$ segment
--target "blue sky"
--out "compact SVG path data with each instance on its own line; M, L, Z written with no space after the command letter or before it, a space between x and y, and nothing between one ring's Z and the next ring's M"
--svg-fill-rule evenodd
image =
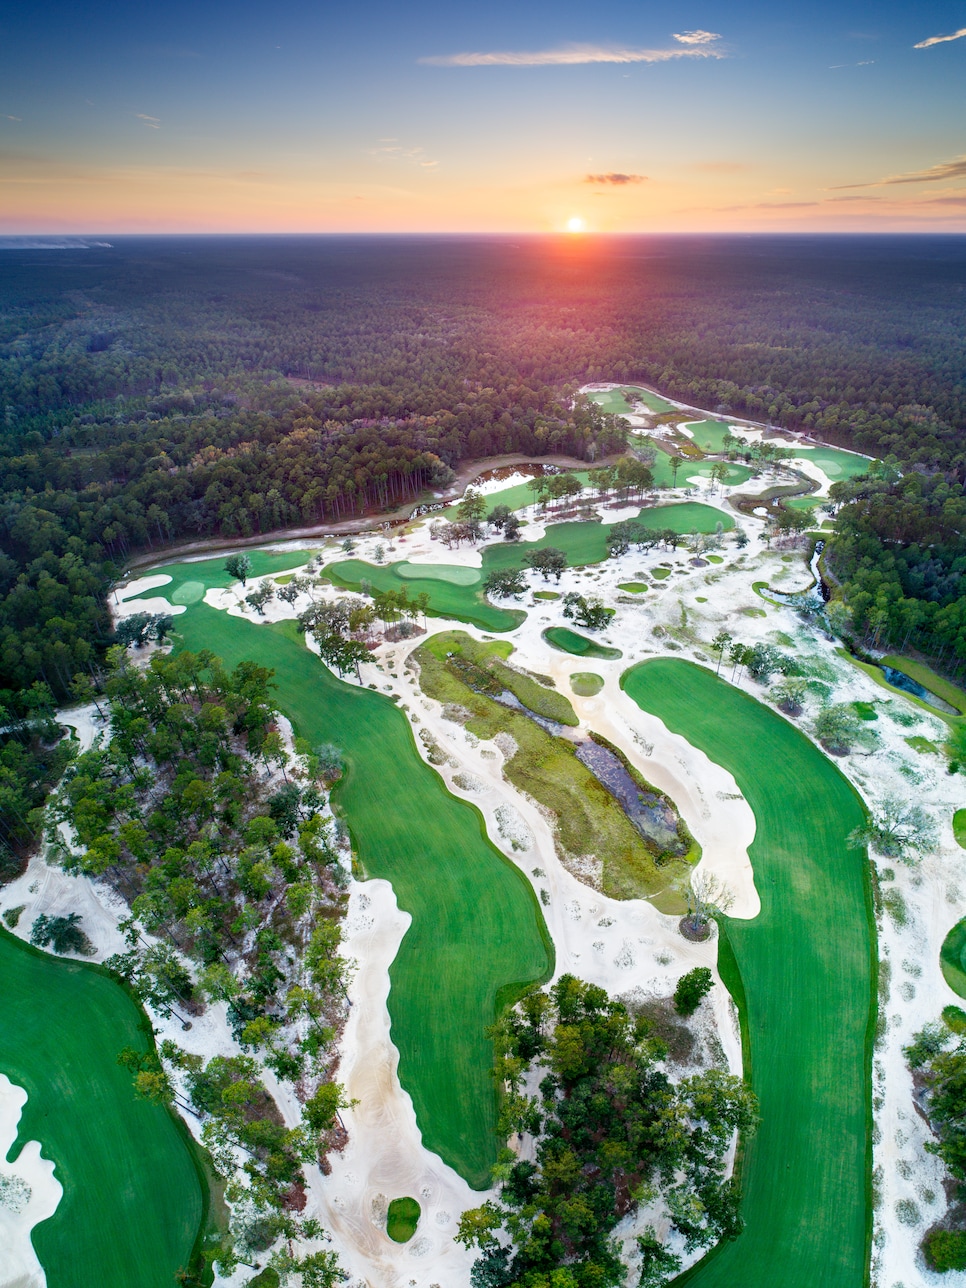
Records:
M790 9L756 3L498 3L481 6L365 3L342 5L215 3L5 5L0 16L0 229L9 232L236 231L552 231L578 220L590 231L966 228L966 5L808 4Z

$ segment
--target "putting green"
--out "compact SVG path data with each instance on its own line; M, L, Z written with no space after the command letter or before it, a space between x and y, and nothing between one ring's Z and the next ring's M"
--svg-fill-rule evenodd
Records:
M203 582L197 581L188 581L181 585L171 596L170 602L181 605L191 604L203 599L205 592L205 586Z
M728 920L718 959L734 990L744 986L748 1062L745 1069L760 1100L762 1126L745 1148L742 1173L745 1231L735 1242L720 1246L678 1282L710 1288L779 1284L784 1288L858 1288L867 1281L871 1210L871 1049L875 1018L873 921L866 855L848 844L849 833L864 822L864 807L845 777L792 725L700 666L672 659L656 659L627 670L621 683L631 698L732 773L755 814L757 829L750 853L762 907L754 921Z
M581 657L593 657L610 660L622 657L621 650L602 645L587 637L564 627L550 627L542 632L542 637L557 650Z
M940 962L942 973L948 984L960 997L966 998L966 918L954 925L947 935L941 947Z
M966 808L957 810L954 814L952 822L955 839L961 847L966 848Z
M473 581L460 584L434 576L429 564L421 577L417 571L423 566L398 563L386 566L374 565L354 559L337 562L326 566L325 574L336 586L358 591L363 581L367 581L375 592L399 591L405 586L411 598L423 592L429 596L428 614L471 623L485 631L502 633L515 629L525 618L524 611L503 609L490 604L481 591L482 575L478 569L465 570L473 573ZM411 571L402 574L399 570L404 566Z
M398 1243L406 1243L416 1231L421 1213L420 1203L412 1197L402 1197L391 1201L388 1208L387 1219L387 1233L390 1239Z
M487 840L478 810L448 794L439 776L418 756L407 717L388 697L338 681L305 646L292 621L269 625L232 617L202 603L190 607L175 623L186 649L210 648L231 667L246 657L274 669L278 704L309 743L335 742L343 749L348 769L332 795L351 832L356 856L366 875L391 880L398 904L413 917L390 971L389 1007L392 1037L400 1053L399 1080L411 1096L426 1148L438 1153L476 1188L486 1187L497 1152L495 1089L489 1074L494 1052L484 1033L502 1006L529 984L547 979L553 967L553 949L532 888L519 871ZM219 577L221 565L191 565L191 577ZM178 582L185 574L178 565L164 569Z
M39 1140L44 1158L53 1160L64 1193L54 1215L34 1228L32 1240L50 1288L169 1288L179 1270L188 1266L207 1211L207 1196L184 1125L163 1108L136 1098L129 1071L117 1064L117 1053L126 1046L147 1050L151 1031L143 1013L110 974L86 964L41 953L0 928L0 1070L28 1092L12 1159L27 1140Z
M827 446L807 447L797 444L792 444L796 456L815 464L834 482L853 478L867 473L871 462L870 458Z
M481 581L480 569L468 566L437 564L416 564L404 562L394 565L396 575L406 580L428 579L442 581L457 586L473 586Z

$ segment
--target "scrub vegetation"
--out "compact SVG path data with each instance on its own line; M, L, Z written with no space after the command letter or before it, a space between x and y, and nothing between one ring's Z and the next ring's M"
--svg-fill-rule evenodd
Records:
M665 912L684 911L683 891L689 869L685 862L671 858L655 844L650 849L615 798L578 758L574 743L549 733L523 713L493 700L504 684L500 676L509 671L491 645L479 644L460 631L435 635L413 654L420 669L420 684L427 695L463 713L466 729L481 738L492 738L500 732L511 734L517 748L503 768L512 784L552 812L555 818L555 839L565 863L572 866L585 856L592 856L600 866L600 889L616 898L648 897ZM567 701L554 691L545 689L540 702ZM684 851L689 849L690 837L685 837ZM675 814L679 830L687 832Z

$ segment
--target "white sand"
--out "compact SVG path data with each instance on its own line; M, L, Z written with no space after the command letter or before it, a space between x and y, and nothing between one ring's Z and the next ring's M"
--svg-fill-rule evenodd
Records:
M139 596L168 584L173 580L169 574L155 574L138 578L117 588L114 593L115 604L111 607L117 608L120 603L134 597Z
M14 1145L23 1108L28 1098L25 1091L0 1072L0 1178L15 1185L19 1182L27 1188L5 1202L0 1196L0 1288L46 1288L46 1277L29 1238L33 1227L54 1215L64 1189L55 1177L55 1163L42 1157L42 1145L36 1141L25 1142L14 1162L6 1162L8 1153Z

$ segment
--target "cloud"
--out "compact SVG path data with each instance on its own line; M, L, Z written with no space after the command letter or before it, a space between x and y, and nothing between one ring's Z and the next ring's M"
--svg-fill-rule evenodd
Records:
M858 62L847 64L842 64L830 65L829 69L834 70L852 67L861 67L873 65L876 60L863 60Z
M399 144L394 139L379 140L381 146L369 150L370 155L384 159L401 161L410 163L426 169L433 169L440 165L438 161L428 157L422 147L405 147Z
M711 47L708 43L700 43L693 47L660 49L634 48L618 46L574 44L551 50L527 51L467 52L449 55L427 56L419 60L422 64L453 67L488 66L566 66L605 63L623 64L644 63L659 63L684 58L723 58L727 56L723 49ZM705 35L710 33L684 33Z
M20 122L23 120L18 116L8 114L4 114L4 119L14 122Z
M938 182L966 178L966 155L922 170L888 177L877 181L833 186L832 190L855 188L864 188L926 182Z
M913 49L924 49L939 44L954 41L966 37L966 26L951 34L934 36L928 38L914 45Z
M149 128L156 129L160 129L160 119L153 116L141 113L136 113L135 115L137 119L141 120Z
M584 182L588 184L622 186L639 184L647 181L647 176L631 173L611 172L604 174L586 174Z
M720 34L710 32L700 29L696 30L673 34L673 39L685 45L705 45L721 39Z

